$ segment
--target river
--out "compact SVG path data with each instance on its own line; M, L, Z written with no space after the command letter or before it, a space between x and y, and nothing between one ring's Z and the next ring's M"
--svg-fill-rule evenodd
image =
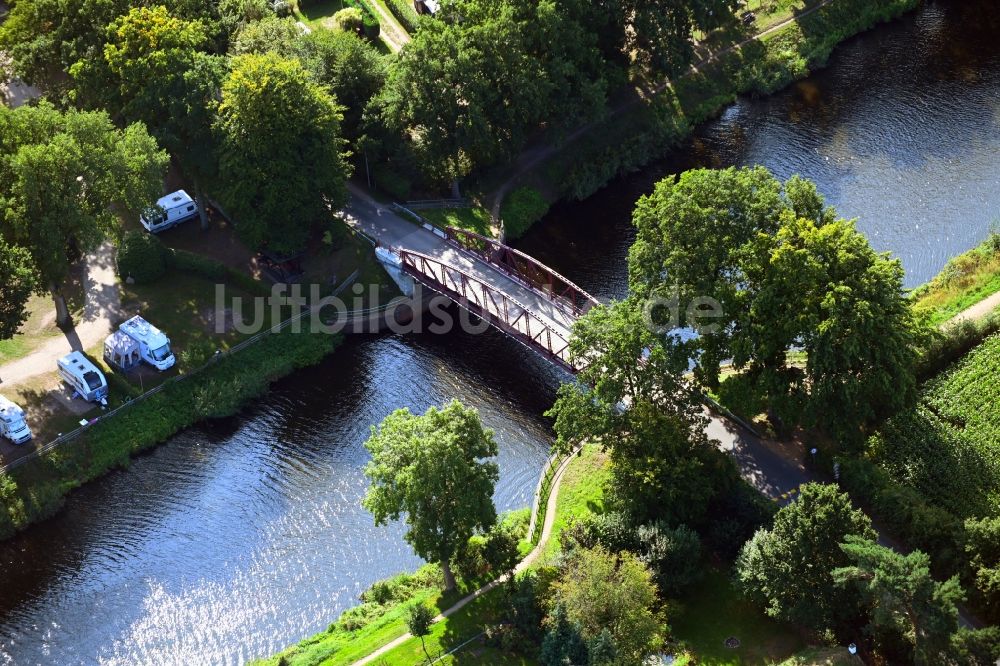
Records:
M358 504L364 489L364 441L371 425L401 405L418 411L456 396L481 410L483 420L498 433L501 473L496 499L501 509L527 506L549 445L550 427L543 415L564 375L518 344L494 332L476 336L458 333L441 336L353 337L329 360L278 383L265 398L238 416L191 429L115 473L72 494L59 516L0 546L0 664L234 664L271 653L325 627L373 581L419 565L396 526L377 528ZM976 244L1000 216L1000 28L989 1L929 3L916 13L843 44L824 70L778 94L761 100L741 99L664 160L615 183L584 202L561 204L518 245L603 298L624 295L631 206L662 176L694 167L762 163L784 178L795 172L810 177L844 216L859 218L859 226L879 249L892 251L904 261L909 286L925 281L952 255Z

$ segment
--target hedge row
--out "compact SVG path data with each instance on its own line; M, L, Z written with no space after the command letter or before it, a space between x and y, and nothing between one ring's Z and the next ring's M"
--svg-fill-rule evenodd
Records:
M386 0L386 3L394 17L395 17L406 31L412 35L417 31L420 18L413 6L411 0Z
M258 343L230 356L226 356L197 374L169 384L162 391L97 423L76 439L66 443L49 454L17 468L7 475L0 474L0 539L6 538L30 524L54 514L69 491L118 467L127 466L131 456L164 441L181 430L207 418L219 418L234 414L247 402L263 394L272 382L300 368L315 364L337 347L340 338L336 336L285 331L261 339Z

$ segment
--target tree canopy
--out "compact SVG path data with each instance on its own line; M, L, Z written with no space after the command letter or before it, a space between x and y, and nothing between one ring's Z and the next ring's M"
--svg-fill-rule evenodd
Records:
M346 202L346 181L349 171L340 128L341 110L334 97L315 82L299 61L284 58L274 53L241 55L233 59L231 70L223 85L216 126L220 137L219 163L224 184L222 191L224 203L237 222L235 227L247 244L256 249L266 248L281 253L292 253L302 250L312 230Z
M648 299L676 295L682 303L709 296L722 306L717 330L691 339L688 344L697 379L710 389L718 387L720 363L729 358L741 374L737 380L763 399L783 418L820 426L846 438L857 438L859 427L902 408L915 399L915 342L922 336L903 291L903 271L899 261L875 252L850 221L838 219L810 182L795 176L783 184L762 167L716 170L698 169L659 182L654 192L638 201L633 218L639 234L629 256L630 288L639 297ZM807 359L804 369L788 360L792 349L802 349Z
M0 220L2 232L7 242L22 248L30 255L32 266L39 279L38 285L49 289L56 300L59 323L68 324L68 313L59 291L73 257L93 250L103 238L117 230L118 220L116 210L136 214L146 209L161 191L167 158L141 124L133 124L120 131L115 127L106 113L70 111L63 113L44 103L37 107L0 108Z
M388 416L375 428L365 445L373 457L364 470L371 483L363 502L379 525L398 518L405 513L408 527L405 538L419 556L431 562L440 562L448 590L454 588L455 583L450 564L455 556L475 532L487 530L496 523L496 512L492 498L499 471L497 463L484 461L497 455L498 450L491 430L484 429L475 410L467 408L455 400L442 409L432 407L422 415L414 415L407 409L399 409Z
M778 511L771 529L761 529L745 545L736 563L737 580L747 596L764 607L767 614L817 631L849 629L857 619L859 611L856 595L835 583L833 570L851 563L848 556L840 546L850 535L873 540L876 535L867 516L852 506L849 497L838 490L836 486L810 483L802 486L798 498Z
M593 645L605 632L609 633L616 653L623 663L641 663L663 645L664 621L658 611L657 591L650 572L635 555L625 552L614 554L597 545L594 549L577 548L569 555L559 579L553 586L552 604L554 609L562 608L570 626L576 625L584 641Z
M959 628L957 604L965 598L957 577L939 583L931 577L929 556L919 551L904 555L860 537L849 537L841 547L851 563L833 571L833 578L842 585L859 589L870 610L870 629L877 638L890 644L901 637L913 650L902 659L918 666L951 663L952 637Z

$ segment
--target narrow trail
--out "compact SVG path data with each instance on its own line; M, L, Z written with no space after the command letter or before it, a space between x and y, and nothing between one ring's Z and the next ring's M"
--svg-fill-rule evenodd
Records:
M120 290L115 270L114 249L112 243L105 243L86 259L85 293L86 297L83 315L74 327L61 336L49 340L30 353L0 367L0 386L9 387L39 375L56 371L56 359L71 351L83 351L101 343L113 328L114 320L120 316Z
M392 13L387 10L379 0L373 0L368 4L379 14L381 35L386 43L393 52L398 53L411 39L409 33L405 30Z
M653 88L647 96L635 96L611 108L608 114L580 126L558 144L548 143L524 150L514 164L515 172L511 175L487 197L494 224L500 220L500 210L504 199L521 178L544 162L575 143L582 136L588 133L596 126L629 110L645 100L655 97L672 88L672 82L668 81ZM699 72L699 68L711 63L724 55L771 34L835 1L836 0L822 0L811 7L788 18L773 24L761 31L741 41L706 56L691 64L689 69L681 78L686 77Z
M551 537L556 515L557 501L563 475L571 462L576 456L572 453L561 462L554 475L551 489L546 508L545 520L538 543L515 568L513 574L503 576L464 597L433 619L434 624L457 612L470 603L507 581L510 577L527 569L541 557ZM363 666L377 660L414 637L411 633L406 633L379 648L365 657L353 663L352 666Z
M992 312L1000 307L1000 291L992 295L987 297L972 305L945 322L941 327L943 328L951 326L967 320L976 320L984 318Z

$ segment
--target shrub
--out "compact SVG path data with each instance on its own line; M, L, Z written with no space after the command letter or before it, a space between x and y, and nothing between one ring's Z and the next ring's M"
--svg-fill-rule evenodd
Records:
M677 595L698 579L700 571L701 545L698 535L684 524L672 529L662 522L638 527L637 534L640 545L640 558L652 571L661 593L671 595Z
M163 276L166 270L166 261L167 251L160 240L152 234L142 231L127 231L124 236L118 249L116 262L118 275L123 279L130 277L137 283L146 283L154 281Z
M364 25L363 16L361 10L355 7L347 7L335 13L332 20L335 29L346 32L361 33Z
M501 208L501 217L508 238L517 238L523 235L531 225L540 220L549 211L549 205L540 192L533 188L525 186L514 190L505 200Z
M406 31L412 35L417 31L420 18L412 5L411 0L386 0L386 3L393 15Z
M370 41L377 42L380 32L380 23L377 15L364 0L345 0L345 7L356 9L362 14L362 32Z

